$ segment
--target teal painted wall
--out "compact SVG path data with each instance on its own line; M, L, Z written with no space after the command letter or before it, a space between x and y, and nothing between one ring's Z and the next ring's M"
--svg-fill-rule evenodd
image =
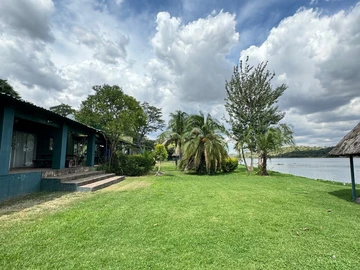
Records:
M2 201L15 197L26 194L40 191L41 177L41 172L31 172L29 173L10 174L5 176L0 176L0 201Z

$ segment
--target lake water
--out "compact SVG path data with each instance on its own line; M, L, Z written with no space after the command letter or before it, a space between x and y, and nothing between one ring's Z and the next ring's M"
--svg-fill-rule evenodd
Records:
M334 181L347 183L351 183L350 168L350 163L349 158L273 158L268 161L268 170L281 172L290 174L314 179L318 179ZM360 158L354 158L355 179L356 183L360 183ZM256 166L257 166L257 159L253 159ZM247 160L249 165L250 160Z

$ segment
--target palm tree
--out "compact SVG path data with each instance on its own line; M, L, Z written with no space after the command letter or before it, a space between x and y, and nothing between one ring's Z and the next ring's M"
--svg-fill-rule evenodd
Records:
M267 163L268 155L270 151L276 151L280 148L285 145L290 145L294 144L293 137L293 132L289 126L285 124L281 124L275 127L270 127L266 132L262 134L258 134L257 139L257 144L259 155L261 159L262 164L261 165L261 175L268 175L267 168Z
M216 119L212 118L209 113L206 117L200 111L200 115L193 115L189 116L186 127L187 131L184 136L184 144L183 146L184 154L180 164L182 169L194 170L199 174L207 173L212 174L220 170L224 162L228 155L226 150L227 146L222 135L225 131L224 126L219 123Z
M167 130L162 133L158 136L158 141L166 145L173 143L175 144L175 151L178 155L180 160L182 159L182 138L185 132L185 126L188 116L188 114L179 110L178 110L174 113L170 113L170 121L169 119ZM177 159L176 161L176 168L177 166Z

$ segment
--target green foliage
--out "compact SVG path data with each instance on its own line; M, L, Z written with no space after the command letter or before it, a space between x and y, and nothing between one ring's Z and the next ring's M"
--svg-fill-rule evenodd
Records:
M260 63L257 67L248 65L249 58L247 57L246 62L240 61L240 67L235 66L231 80L225 84L227 94L225 107L229 115L228 123L230 123L232 128L232 136L236 143L237 148L243 153L244 148L248 148L252 152L258 152L264 161L262 166L265 167L263 172L266 172L266 161L268 152L275 148L283 146L279 145L274 146L275 143L285 143L290 135L292 139L292 133L290 128L284 124L277 126L280 121L284 118L285 113L281 112L276 104L279 98L287 88L285 84L272 88L271 81L276 74L266 70L267 62ZM275 128L286 132L275 132L270 128ZM281 138L277 135L286 135L286 138Z
M0 93L2 93L8 95L17 99L21 99L21 97L18 92L16 92L13 88L7 81L7 80L0 79Z
M60 105L50 107L49 109L54 112L65 117L67 116L75 113L75 110L69 105L61 103Z
M271 127L263 134L258 134L257 136L258 150L260 154L262 164L261 165L261 175L268 175L267 170L267 160L270 151L278 151L282 145L286 145L293 144L293 132L288 126L284 124L279 124L281 125L275 127Z
M162 114L161 109L154 106L149 105L149 103L145 102L141 103L141 107L144 113L145 117L135 123L134 127L133 127L136 138L136 143L139 147L146 148L144 140L145 136L150 133L155 132L160 129L163 129L165 126L165 122L162 118Z
M157 144L155 147L153 154L156 160L163 161L167 159L168 155L166 148L163 144Z
M119 175L134 176L138 176L145 175L153 168L154 164L154 158L152 154L148 152L144 152L143 154L131 155L126 155L122 153L118 153L118 154L114 156L111 162L111 165L104 165L98 169L113 173Z
M180 160L182 157L182 151L183 137L185 133L186 129L186 123L189 116L188 114L179 110L174 113L170 113L170 119L168 125L167 130L158 136L158 141L163 144L166 145L173 143L175 144L175 151L179 156Z
M222 171L229 173L227 172L232 172L236 170L238 166L238 159L236 158L230 158L230 157L225 159L225 162L222 169L224 170Z
M332 147L321 147L301 146L290 146L286 147L283 147L277 151L271 151L268 155L272 157L287 158L291 158L312 157L329 157L328 153L334 148Z
M221 134L225 132L225 128L215 119L209 114L205 117L200 111L200 115L192 115L188 118L186 126L187 130L184 136L184 152L183 157L180 162L180 168L188 170L194 170L199 174L213 174L220 171L228 155L226 150L227 146Z
M102 86L94 86L93 89L96 94L89 95L87 99L83 101L78 112L75 113L76 120L93 127L104 131L109 139L111 156L116 152L118 143L123 135L133 135L135 134L130 134L134 127L139 122L143 122L146 117L138 101L134 98L128 95L126 95L120 87L116 85L112 86L106 84Z

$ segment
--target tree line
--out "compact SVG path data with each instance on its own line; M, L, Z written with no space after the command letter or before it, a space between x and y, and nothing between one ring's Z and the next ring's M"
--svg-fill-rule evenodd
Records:
M192 170L200 174L206 173L211 174L221 170L229 157L225 137L231 138L235 143L236 148L242 156L246 167L248 171L253 170L253 157L257 155L260 174L267 175L267 160L271 152L277 151L284 145L294 145L291 126L280 122L286 114L280 111L277 104L278 100L288 87L284 84L275 87L270 83L276 74L267 70L267 62L263 62L254 67L249 64L249 57L234 67L231 80L225 82L225 89L226 93L225 106L228 115L225 119L230 126L230 130L226 130L223 124L209 114L201 113L190 115L180 110L170 114L170 119L166 129L157 139L158 142L167 146L176 158L176 166L183 170ZM64 104L50 107L51 110L63 116L74 115L76 120L105 132L108 138L111 155L117 152L119 144L124 136L130 136L134 138L135 144L144 151L148 144L152 149L155 145L146 136L165 127L161 109L144 102L140 103L135 98L124 93L122 87L104 84L93 86L93 93L88 96L86 100L82 101L79 110L74 110L71 106ZM0 90L20 99L20 95L11 88L6 81L0 80ZM250 151L251 161L248 166L245 159L245 151Z

